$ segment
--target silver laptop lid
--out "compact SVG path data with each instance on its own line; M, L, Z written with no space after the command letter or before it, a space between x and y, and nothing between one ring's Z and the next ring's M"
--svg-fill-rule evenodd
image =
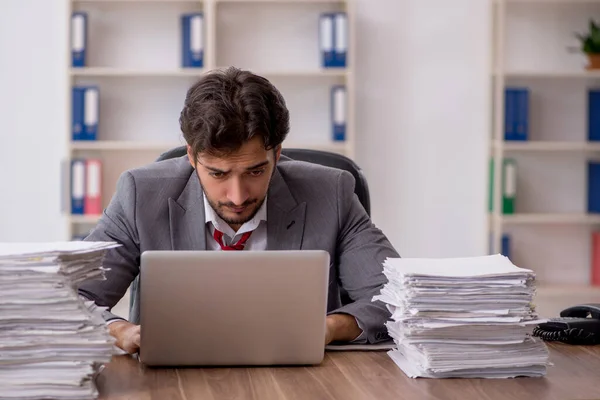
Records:
M322 361L324 353L325 324L330 256L326 251L148 251L143 253L141 259L140 293L141 313L140 317L141 331L140 360L149 365L249 365L316 364Z

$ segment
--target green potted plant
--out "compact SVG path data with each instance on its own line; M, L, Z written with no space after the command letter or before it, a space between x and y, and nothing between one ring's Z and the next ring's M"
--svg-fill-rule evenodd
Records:
M579 33L574 34L579 40L581 45L580 50L587 55L589 63L586 69L600 69L600 28L596 22L592 19L590 19L589 26L589 31L583 34Z

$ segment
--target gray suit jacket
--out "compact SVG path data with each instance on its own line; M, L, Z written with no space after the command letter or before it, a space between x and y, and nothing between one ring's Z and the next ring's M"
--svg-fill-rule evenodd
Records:
M386 279L382 272L382 263L386 257L400 257L382 232L375 227L354 193L354 179L350 173L314 164L289 160L281 157L269 187L267 209L267 250L300 249L321 249L329 252L331 260L327 312L342 312L354 316L365 331L368 342L375 343L389 338L384 324L391 316L382 302L372 302L372 297L379 293ZM78 290L80 294L110 309L120 300L139 273L140 255L147 250L206 250L203 193L196 174L185 156L155 163L123 173L118 181L116 192L97 225L85 240L92 241L116 241L123 246L108 251L103 265L110 269L106 274L106 280L91 280L83 283ZM139 322L139 299L134 298L130 321L135 323ZM340 285L346 290L352 302L348 304L341 304ZM106 320L116 317L107 312Z

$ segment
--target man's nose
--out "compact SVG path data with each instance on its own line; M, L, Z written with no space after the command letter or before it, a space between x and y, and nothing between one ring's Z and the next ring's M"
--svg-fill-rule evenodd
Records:
M249 197L249 193L241 179L237 178L231 179L231 184L228 191L228 200L237 206L241 206Z

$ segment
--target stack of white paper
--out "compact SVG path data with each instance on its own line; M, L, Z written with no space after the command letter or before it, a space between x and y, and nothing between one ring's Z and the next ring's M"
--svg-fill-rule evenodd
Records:
M545 376L548 360L548 352L544 342L531 336L532 327L539 323L533 305L535 290L535 274L530 270L517 267L508 258L500 255L478 257L439 259L387 259L384 263L384 273L389 280L375 299L384 302L392 314L391 320L386 323L390 335L394 340L397 348L388 353L398 366L410 377L432 377L504 378L520 376Z
M103 279L102 260L107 249L117 247L117 243L93 242L66 242L62 243L0 243L0 399L32 399L42 398L65 399L94 399L98 395L93 379L102 364L108 362L113 354L114 340L109 334L100 309L94 313L90 312L92 302L83 302L77 294L77 285L87 279Z

